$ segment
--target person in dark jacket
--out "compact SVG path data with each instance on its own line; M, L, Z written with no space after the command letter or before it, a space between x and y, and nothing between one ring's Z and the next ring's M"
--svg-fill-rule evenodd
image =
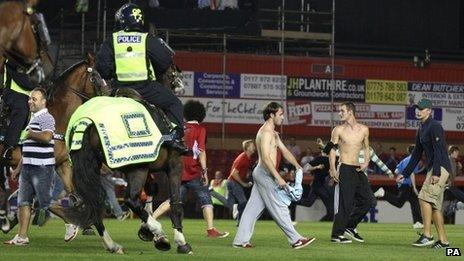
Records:
M423 247L432 245L432 248L445 248L450 246L445 232L442 208L444 190L451 172L451 164L447 152L444 131L440 123L433 119L432 114L432 101L427 99L421 99L417 105L415 105L416 111L416 117L420 122L420 126L417 132L415 146L408 164L401 174L397 176L397 181L402 181L404 176L409 177L415 167L425 151L427 175L420 192L418 196L421 210L424 228L423 233L417 241L412 246ZM439 240L434 242L431 230L432 219L437 231Z
M167 87L156 81L156 79L161 77L173 63L173 58L174 52L162 39L149 34L143 31L144 17L142 10L135 4L128 3L123 5L115 14L118 30L102 44L97 56L96 68L104 79L113 80L112 85L113 89L131 88L137 91L146 101L159 107L166 113L168 117L176 126L172 135L173 139L171 146L185 152L185 146L181 140L184 134L183 119L183 105L177 96Z
M11 157L11 149L19 142L21 131L26 127L30 112L28 102L30 92L37 86L33 84L27 74L18 72L18 65L10 60L6 62L6 64L3 78L4 80L4 84L3 99L5 103L10 109L10 123L6 130L3 142L4 146L4 157L8 159Z

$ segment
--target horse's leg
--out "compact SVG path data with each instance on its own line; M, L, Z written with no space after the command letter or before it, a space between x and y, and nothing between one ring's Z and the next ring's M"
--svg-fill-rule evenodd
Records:
M129 208L142 219L143 222L147 222L148 214L144 209L144 207L139 199L140 193L145 184L147 178L148 172L147 166L139 168L126 168L122 171L125 173L128 180L128 185L126 189L125 204Z
M69 160L67 160L63 162L56 168L56 170L63 184L66 195L70 195L74 190L74 188L72 184L72 168L70 164ZM70 223L68 219L63 218L65 217L64 211L62 207L58 205L52 205L54 206L50 206L50 211L63 219L64 222L68 224ZM95 235L95 233L90 225L86 227L82 228L84 236L85 235Z
M64 162L58 166L57 171L60 177L67 195L68 195L73 192L74 189L72 183L72 168L69 161L66 161Z
M191 246L187 243L183 234L182 220L183 210L180 197L181 176L182 172L182 163L181 158L178 152L170 149L168 160L168 176L170 199L170 203L171 209L170 216L174 231L174 240L178 246L177 251L179 253L193 254Z
M99 234L102 239L104 245L107 250L112 253L120 254L124 254L124 251L122 246L113 241L109 234L106 230L104 226L102 220L100 223L96 223L95 226Z
M4 71L3 70L4 65L5 61L3 48L0 47L0 72ZM3 87L3 80L1 84Z
M140 193L146 182L148 174L148 167L144 167L142 168L132 168L125 171L126 175L128 179L128 190L126 190L126 199L125 203L133 212L139 216L144 223L142 223L142 226L139 232L139 237L144 240L143 238L151 239L150 235L144 235L144 233L148 233L147 229L153 234L153 238L155 246L158 250L166 251L170 249L170 244L165 233L162 228L161 224L150 215L144 208L139 199Z

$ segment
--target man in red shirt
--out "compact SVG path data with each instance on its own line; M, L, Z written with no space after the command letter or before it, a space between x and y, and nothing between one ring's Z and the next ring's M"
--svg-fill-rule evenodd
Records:
M242 146L244 151L235 159L232 165L230 174L228 178L227 188L228 192L227 205L231 206L236 203L238 204L237 210L238 210L237 220L237 224L239 224L241 216L248 200L245 195L244 188L252 187L252 183L246 181L249 173L249 170L252 164L251 157L255 152L256 148L252 140L244 140Z
M211 199L211 195L208 189L208 180L206 162L206 129L199 124L204 120L206 114L204 105L198 101L190 100L184 104L184 116L187 121L184 139L186 146L193 152L193 156L183 156L183 168L182 181L180 191L180 198L183 200L188 189L193 189L202 209L204 218L207 224L207 236L214 238L223 238L228 236L230 232L220 232L213 226L213 205ZM169 199L160 205L157 210L153 213L153 217L156 219L170 209Z

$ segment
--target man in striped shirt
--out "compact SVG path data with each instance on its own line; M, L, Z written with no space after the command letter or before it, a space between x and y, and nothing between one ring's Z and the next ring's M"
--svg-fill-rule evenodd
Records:
M55 130L55 121L52 115L48 111L46 107L46 91L41 88L36 88L31 93L28 101L32 117L26 129L25 141L23 142L22 157L17 167L12 173L12 178L16 179L20 170L19 183L18 205L19 207L19 230L17 235L11 240L3 242L6 244L15 245L27 245L29 242L27 235L31 213L31 207L34 196L34 194L39 203L38 213L43 216L39 217L38 226L43 225L45 218L45 210L49 207L51 199L51 188L55 162L53 134Z

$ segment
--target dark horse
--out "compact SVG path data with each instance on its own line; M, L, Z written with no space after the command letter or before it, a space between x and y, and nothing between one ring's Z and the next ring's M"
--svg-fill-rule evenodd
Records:
M42 15L34 11L33 7L37 4L38 0L25 0L23 1L5 1L0 4L0 71L2 71L6 59L12 60L17 64L21 66L21 70L30 75L33 81L39 83L43 81L53 73L53 64L47 52L47 46L50 42L50 37L44 20Z
M55 119L56 127L55 136L64 136L69 120L73 112L84 102L92 97L108 93L107 87L97 71L93 69L95 63L93 57L89 55L86 61L81 61L75 64L62 73L48 91L48 109ZM63 138L55 137L55 151L56 169L58 173L62 178L64 183L70 183L72 172L68 157L68 153ZM16 166L21 156L21 152L18 147L13 152L12 160L7 163L11 166ZM62 208L56 205L50 207L50 211L66 220ZM66 191L72 191L72 187L68 185Z
M84 133L81 148L70 152L71 159L73 163L73 172L72 177L75 193L72 197L75 201L67 211L67 216L76 224L82 227L95 225L104 243L106 249L112 252L120 254L124 253L122 247L111 239L103 224L102 211L104 207L104 193L100 181L100 169L105 160L99 135L93 123ZM125 202L128 207L141 218L152 238L157 249L165 251L170 249L170 244L159 222L152 217L150 213L146 212L139 201L139 195L145 184L149 172L164 172L168 174L171 209L171 219L174 230L174 238L178 253L192 253L191 247L185 240L182 230L182 207L180 203L179 192L181 183L182 163L181 156L178 151L167 146L163 145L160 150L158 157L155 162L128 165L117 169L125 174L128 180L128 197ZM164 78L166 86L170 86L173 90L177 88L183 88L182 81L176 79L178 71L176 67L172 66Z

